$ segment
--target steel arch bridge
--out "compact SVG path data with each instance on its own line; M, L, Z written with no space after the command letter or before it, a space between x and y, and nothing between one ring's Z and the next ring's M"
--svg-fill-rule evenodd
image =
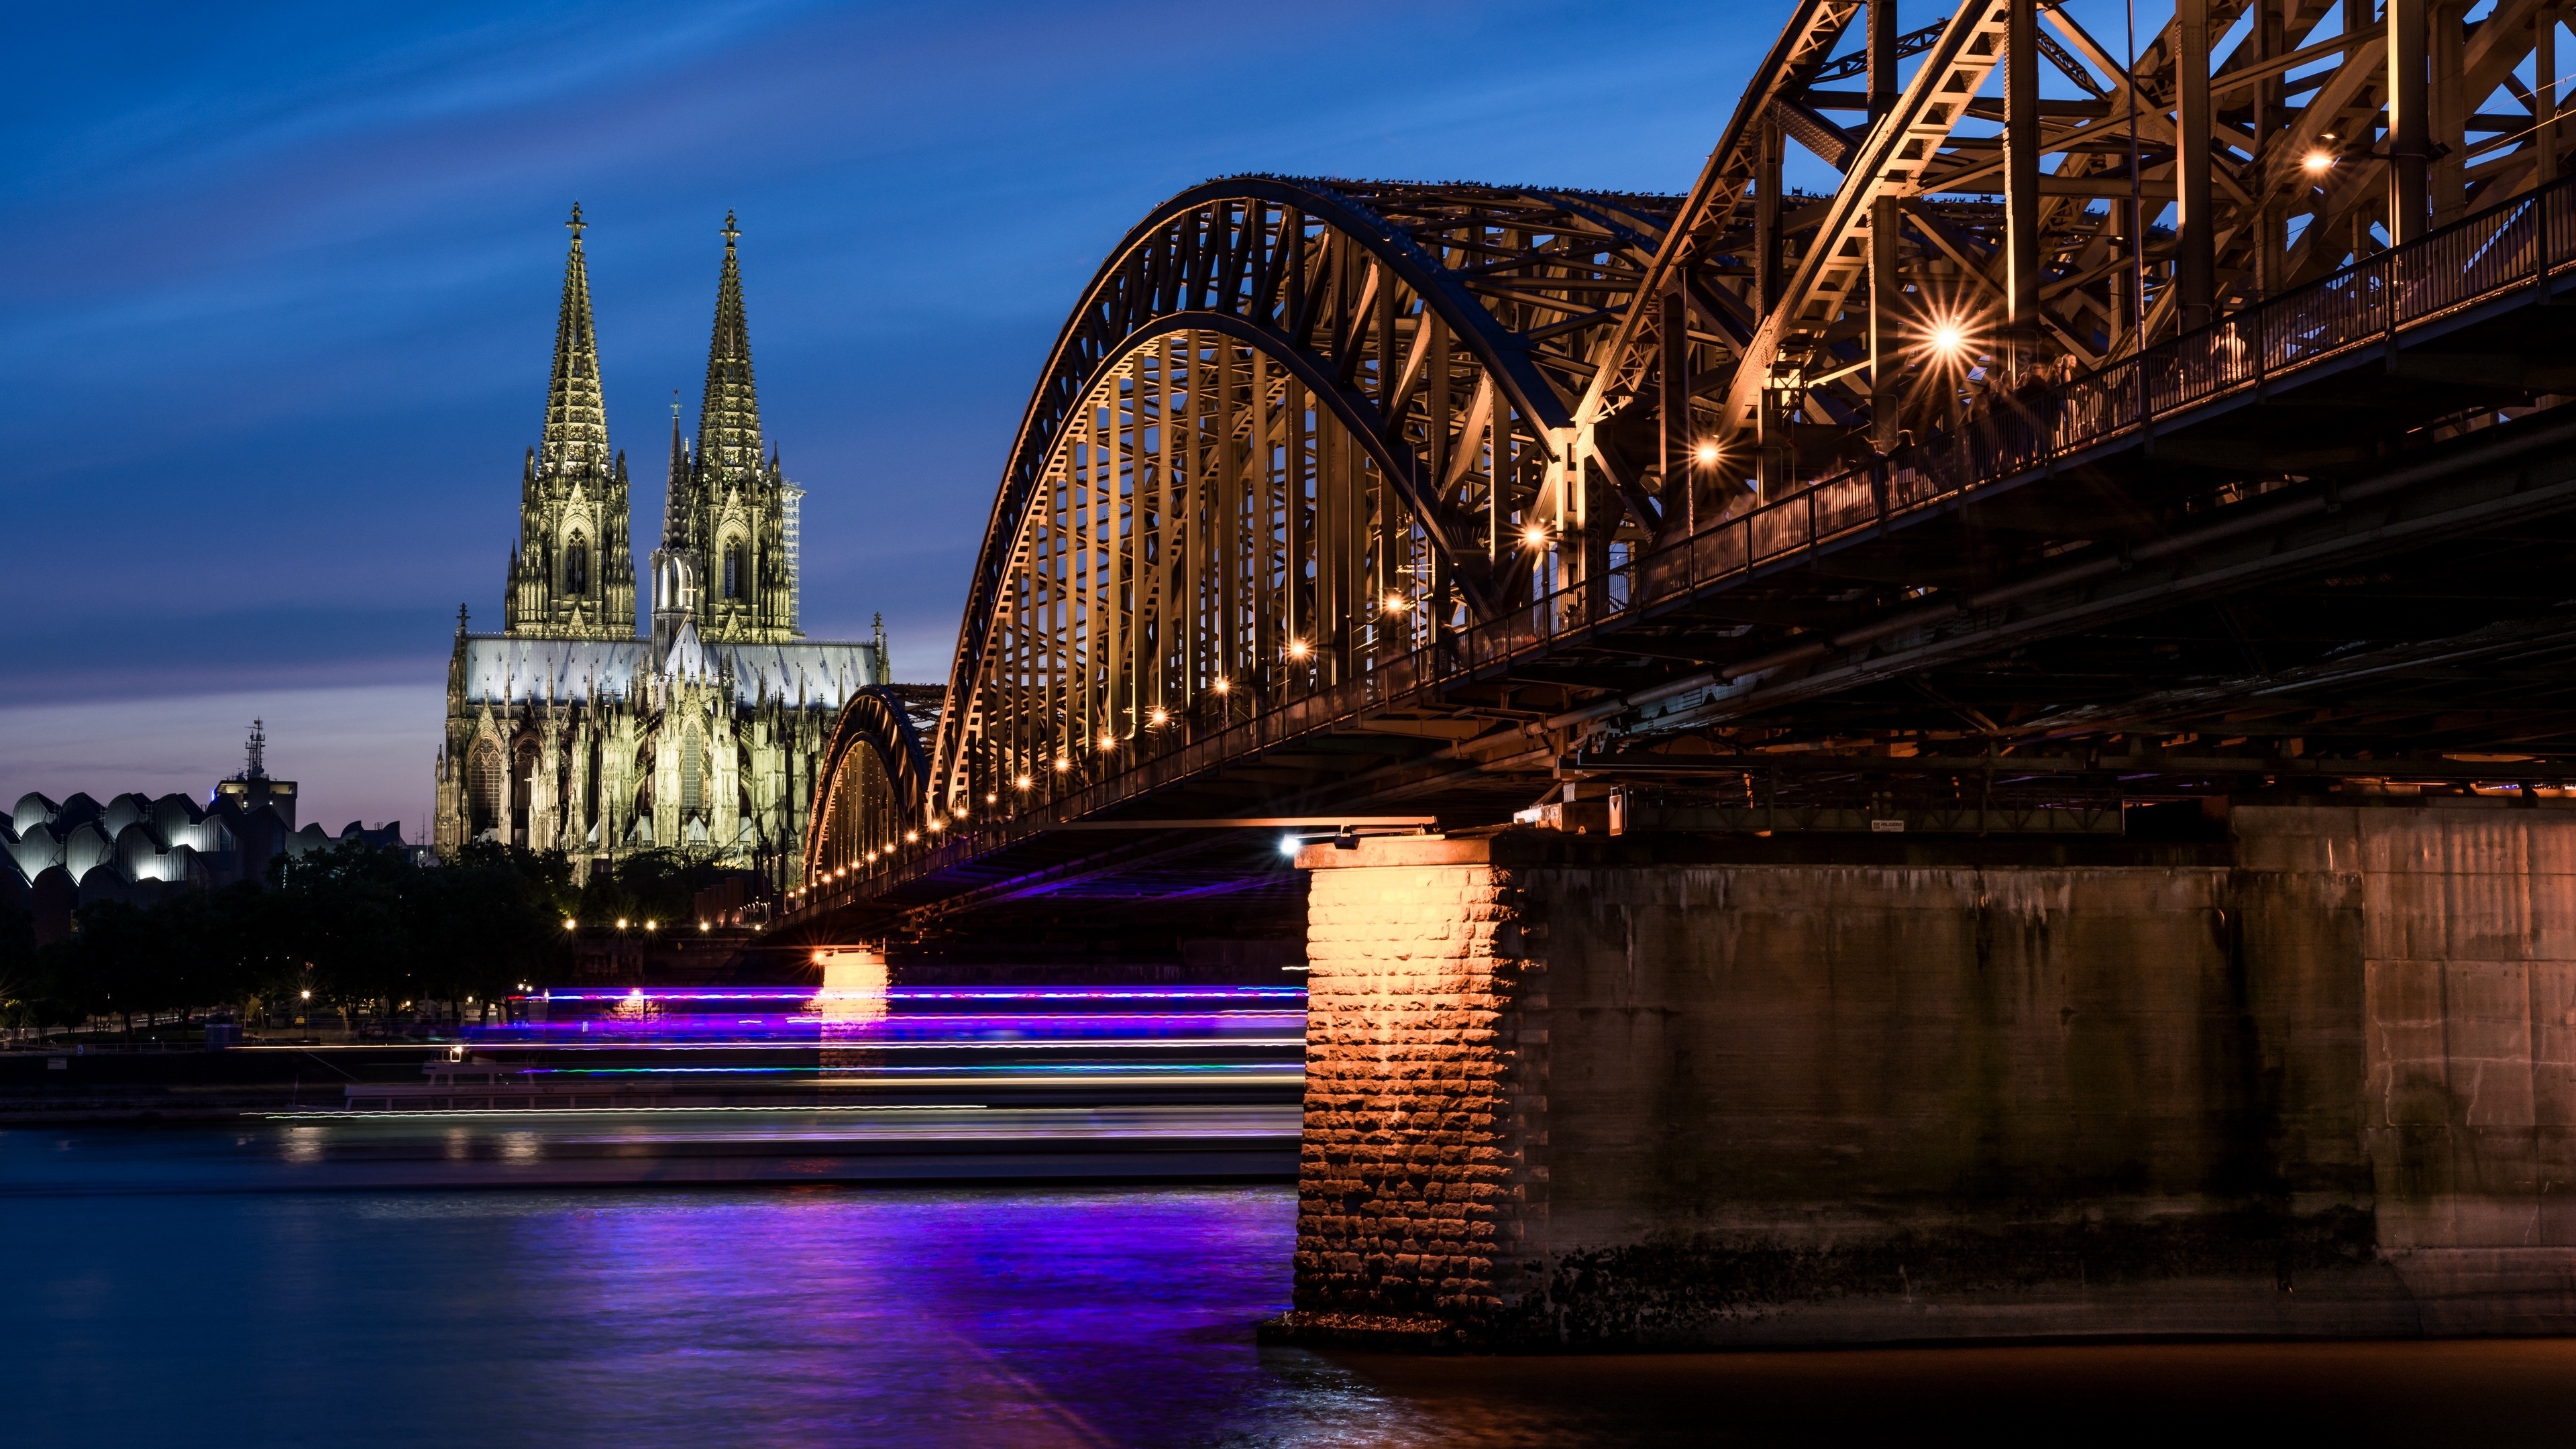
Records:
M2498 581L2565 562L2498 539L2559 506L2545 489L2508 505L2428 502L2425 459L2546 452L2558 401L2576 394L2554 298L2576 249L2560 116L2556 9L2392 1L2377 15L2314 0L2189 0L2135 55L2039 0L1976 0L1908 29L1892 0L1800 2L1684 197L1256 176L1207 183L1157 206L1101 264L1047 358L1002 475L930 741L884 701L854 703L819 780L799 910L878 900L922 913L1159 870L1209 846L1179 820L1350 822L1364 809L1491 821L1565 779L1713 772L1779 817L1785 751L1875 800L1890 758L1966 758L1987 792L2006 748L2216 731L2269 764L2194 767L2211 779L2277 775L2361 688L2316 677L2273 724L2238 727L2281 672L2399 656L2516 620L2515 606L2446 596L2461 570ZM2343 500L2379 487L2426 530L2415 600L2315 600L2339 569L2380 569L2398 534L2355 530ZM2362 757L2397 734L2469 748L2524 705L2519 695L2468 723L2423 704L2343 732ZM2299 554L2283 534L2322 517L2356 536ZM2205 564L2227 547L2265 559L2214 585ZM1792 141L1832 188L1784 186ZM2186 560L2142 582L2139 560ZM2454 484L2488 463L2433 467Z

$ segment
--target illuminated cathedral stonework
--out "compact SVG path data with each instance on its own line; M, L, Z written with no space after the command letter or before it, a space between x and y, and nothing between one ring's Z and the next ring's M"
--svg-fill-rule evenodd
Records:
M799 628L799 490L763 446L732 217L726 217L725 249L696 446L682 436L675 403L663 537L651 556L653 596L650 637L638 637L625 457L608 443L578 208L574 210L543 437L524 463L518 541L509 562L501 633L475 634L460 608L448 682L445 738L436 762L436 845L445 854L476 838L568 852L580 871L627 851L665 845L775 875L799 850L824 737L852 692L888 680L882 629L872 642L808 641Z

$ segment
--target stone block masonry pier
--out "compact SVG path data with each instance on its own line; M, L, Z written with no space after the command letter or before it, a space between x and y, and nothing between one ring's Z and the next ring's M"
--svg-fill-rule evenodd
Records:
M1307 849L1311 1005L1294 1308L1267 1331L1287 1339L1503 1349L1648 1348L2099 1335L2422 1335L2576 1332L2576 811L2468 800L2365 808L2237 807L2224 839L2195 844L1864 837L1608 837L1516 830L1481 839L1383 838Z

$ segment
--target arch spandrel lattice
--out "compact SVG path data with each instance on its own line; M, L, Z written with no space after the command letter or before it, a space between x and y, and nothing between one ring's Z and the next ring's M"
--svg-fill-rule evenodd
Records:
M1039 794L1111 757L1242 715L1285 693L1332 682L1528 599L1571 532L1611 545L1628 520L1565 485L1572 415L1677 202L1669 197L1250 177L1194 188L1156 209L1103 265L1062 333L1025 416L978 559L934 761L934 798Z
M1675 223L1578 410L1578 451L1691 527L1850 466L1856 452L1957 429L1995 380L2054 379L2103 367L2561 175L2570 124L2559 114L2569 75L2563 11L2531 0L2349 7L2338 0L2182 0L2126 66L2126 40L2093 34L2077 14L2033 0L1962 0L1938 22L1900 33L1892 5L1802 0L1747 92ZM1781 157L1795 144L1838 175L1824 195L1784 190Z

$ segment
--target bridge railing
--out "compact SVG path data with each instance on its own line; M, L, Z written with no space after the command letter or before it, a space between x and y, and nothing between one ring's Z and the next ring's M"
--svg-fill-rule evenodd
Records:
M1819 547L1851 539L1921 509L1951 502L1984 485L2039 471L2153 426L2159 420L2237 393L2259 394L2282 375L2354 352L2393 345L2397 334L2545 279L2576 261L2576 176L2551 184L2120 362L2061 384L1999 392L1958 431L1871 462L1673 542L1621 568L1610 586L1576 584L1456 636L1456 664L1472 671L1551 647L1569 633L1604 625L1712 585L1794 561Z

